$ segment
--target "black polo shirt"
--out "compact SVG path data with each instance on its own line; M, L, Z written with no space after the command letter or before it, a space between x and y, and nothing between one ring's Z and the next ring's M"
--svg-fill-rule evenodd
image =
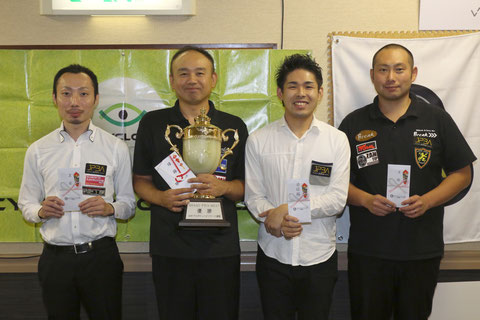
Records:
M386 195L387 172L388 164L411 165L410 195L422 195L438 186L442 180L442 167L447 172L458 170L472 163L476 158L450 115L440 108L426 103L411 95L411 103L406 113L395 123L384 116L378 106L378 97L370 104L349 114L342 122L339 129L345 132L349 140L351 148L351 183L360 189L372 194ZM383 217L373 215L365 208L350 205L350 221L349 250L354 253L396 260L413 260L441 256L444 248L443 237L443 224L444 206L429 209L424 215L414 219L406 217L398 211Z
M223 205L226 219L231 223L231 227L218 229L194 230L182 229L177 226L183 214L173 212L163 207L155 205L151 205L150 250L151 254L170 257L193 258L210 258L236 255L240 254L237 217L235 203L227 198L223 198ZM168 156L172 152L169 145L164 136L167 125L177 125L184 128L190 125L181 113L178 100L174 107L148 112L141 120L137 133L134 156L133 173L140 175L151 175L155 186L160 190L168 190L169 186L157 172L154 167ZM245 145L248 133L245 123L238 117L215 109L213 103L209 101L209 111L207 115L212 119L210 123L224 130L228 128L237 129L240 141L233 151L233 155L226 156L227 168L224 172L214 172L217 177L230 181L236 179L244 180L244 155ZM182 154L182 139L177 139L172 131L170 138L173 144L177 146ZM222 142L222 150L232 145L232 137L226 142Z

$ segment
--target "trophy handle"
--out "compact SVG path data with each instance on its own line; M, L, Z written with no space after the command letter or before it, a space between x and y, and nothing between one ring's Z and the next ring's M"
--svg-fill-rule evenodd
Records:
M219 163L221 163L224 158L229 155L233 153L232 149L233 150L239 142L238 130L236 129L227 129L223 131L222 130L221 136L222 134L222 140L226 142L227 141L229 140L229 137L224 134L230 131L234 132L234 138L235 140L233 144L230 148L227 148L225 152L221 158Z
M165 138L167 141L171 146L170 150L173 151L177 152L180 156L180 153L176 145L172 144L172 143L169 137L170 133L170 128L173 127L177 129L178 129L179 132L176 133L175 136L177 139L181 139L183 135L183 130L180 126L176 125L167 125L165 133Z

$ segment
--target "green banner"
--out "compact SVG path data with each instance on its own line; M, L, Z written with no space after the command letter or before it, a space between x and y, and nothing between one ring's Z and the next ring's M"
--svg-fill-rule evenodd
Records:
M132 156L138 122L147 111L173 106L176 98L168 82L169 62L174 50L116 50L0 50L0 68L2 75L0 82L0 119L4 126L0 138L0 242L34 242L42 241L38 231L39 225L32 225L24 221L17 205L19 189L21 183L25 151L31 143L59 127L61 121L52 100L53 78L58 70L72 63L79 63L92 69L98 77L100 93L100 101L92 120L95 124L128 143ZM218 109L242 117L251 132L283 116L283 108L276 96L275 72L284 57L300 51L282 50L212 50L219 81L211 97ZM146 202L138 200L135 217L126 222L119 221L117 241L149 241L149 213ZM242 240L255 240L258 226L246 210L239 210L240 236Z

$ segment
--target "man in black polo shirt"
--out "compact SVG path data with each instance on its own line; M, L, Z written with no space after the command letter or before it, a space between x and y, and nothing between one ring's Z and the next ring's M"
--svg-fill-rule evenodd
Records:
M395 319L427 319L430 313L443 249L443 205L471 183L470 165L476 158L451 117L440 108L426 103L410 93L410 88L417 74L411 51L394 43L380 49L373 57L371 79L378 94L373 103L349 114L339 126L347 135L351 146L351 180L348 198L351 222L348 255L349 281L352 319L390 319L393 313ZM448 175L442 179L442 168ZM396 196L401 199L394 202Z
M151 203L150 251L152 256L153 275L160 319L238 319L240 252L235 201L242 200L244 192L244 149L248 131L243 121L238 117L216 110L209 97L217 81L213 58L204 50L194 47L181 48L173 57L170 66L170 83L178 98L174 107L150 112L141 120L137 134L134 159L134 189L140 197ZM194 187L199 191L223 198L223 205L226 219L231 223L230 227L218 229L192 230L179 228L178 224L182 217L181 212L193 194L190 188L171 189L154 167L171 154L170 146L164 136L167 125L177 125L184 128L193 123L201 108L205 108L212 123L223 130L229 128L238 129L240 141L233 154L226 157L226 168L218 169L213 175L201 174L191 181L195 183ZM172 143L177 145L182 153L182 142L171 135ZM222 150L226 148L228 143L222 143Z

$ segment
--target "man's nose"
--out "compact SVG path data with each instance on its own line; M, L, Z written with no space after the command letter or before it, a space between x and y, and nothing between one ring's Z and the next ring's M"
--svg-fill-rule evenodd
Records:
M303 86L299 86L301 87L298 87L297 91L297 95L301 97L303 97L307 94L304 92L306 92L305 88Z
M74 106L78 106L79 104L80 99L80 95L77 93L73 93L71 96L71 104Z
M392 80L394 77L394 70L389 70L387 74L387 78L388 80Z

